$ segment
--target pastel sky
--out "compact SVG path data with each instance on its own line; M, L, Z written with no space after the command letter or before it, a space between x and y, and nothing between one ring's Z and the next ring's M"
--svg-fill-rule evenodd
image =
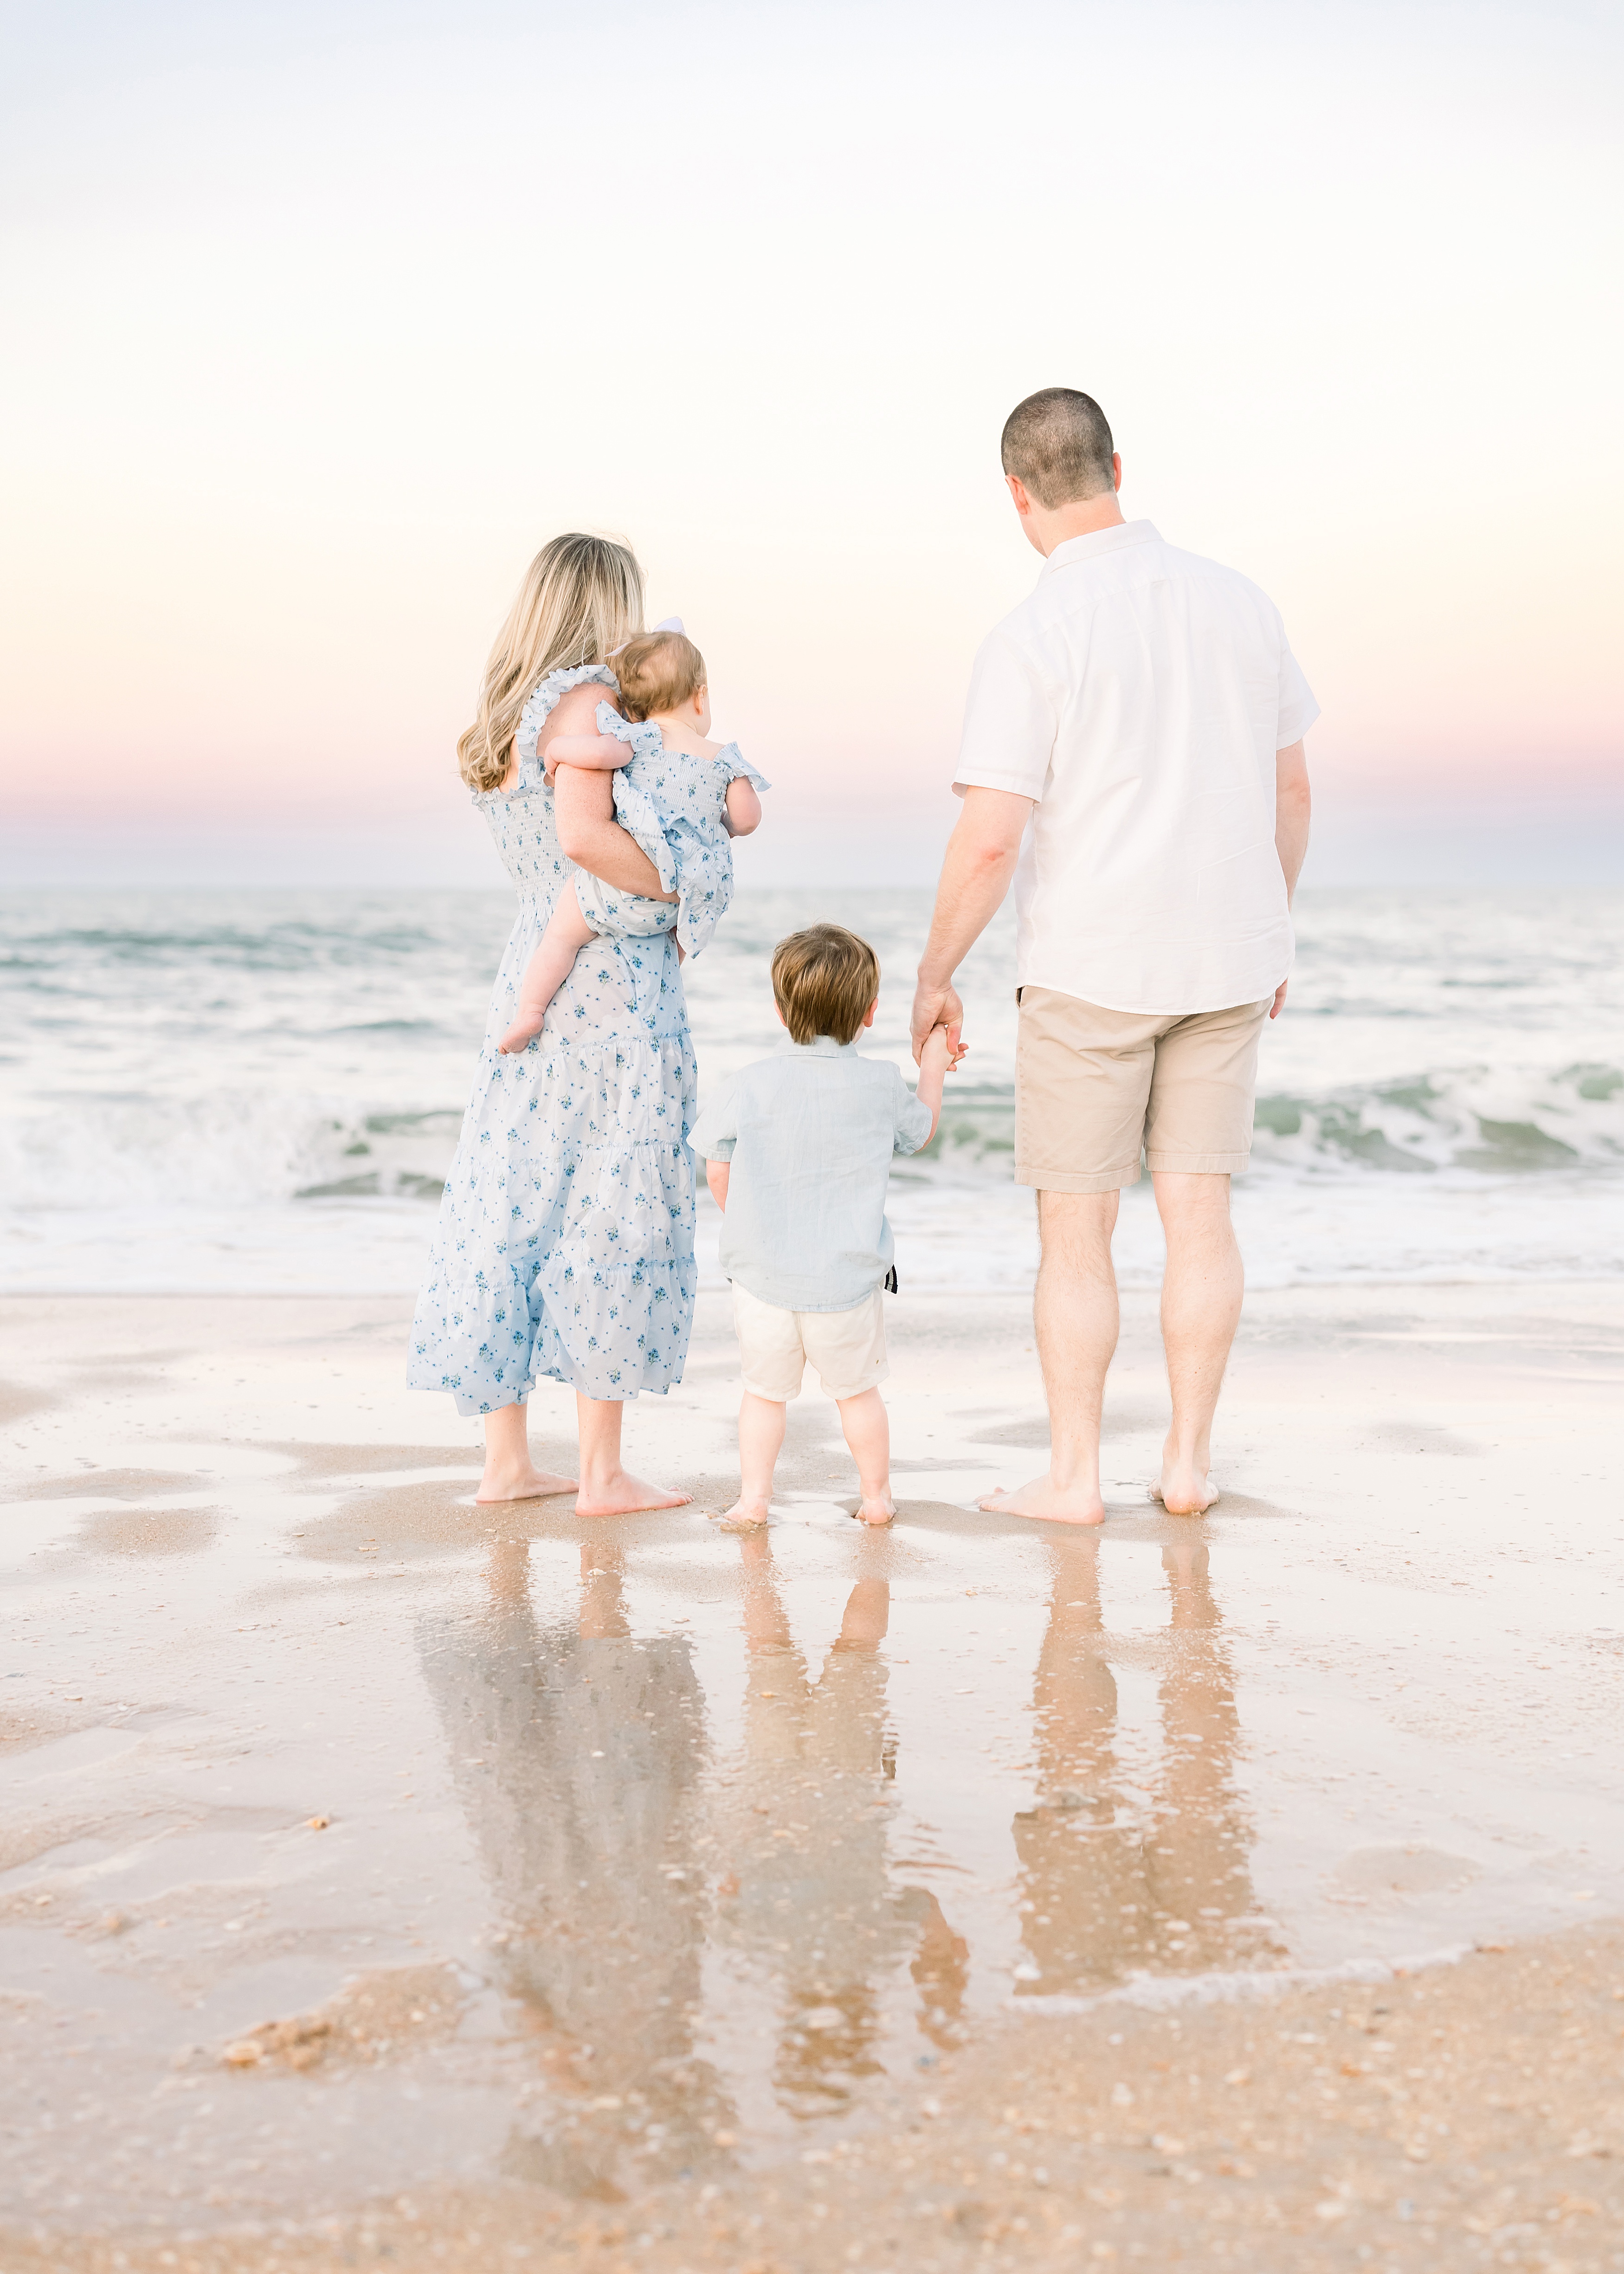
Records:
M1081 385L1104 404L1124 457L1124 509L1254 576L1275 598L1325 713L1312 737L1322 877L1624 876L1620 773L1619 15L1580 4L83 4L13 17L4 101L4 873L41 881L490 881L496 870L454 772L482 662L526 560L548 534L581 526L630 538L648 567L653 614L680 613L709 658L717 722L778 785L748 876L924 880L948 826L958 725L974 646L1036 574L1000 484L996 439L1007 410L1039 385Z

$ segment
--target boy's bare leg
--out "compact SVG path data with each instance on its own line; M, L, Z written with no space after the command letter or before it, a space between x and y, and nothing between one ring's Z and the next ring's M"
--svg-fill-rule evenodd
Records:
M575 1491L575 1478L538 1470L531 1462L528 1441L527 1408L523 1404L514 1404L485 1415L485 1466L476 1500L482 1504L523 1500Z
M763 1525L768 1520L776 1461L785 1436L786 1408L783 1402L767 1399L748 1390L742 1395L739 1421L741 1487L738 1497L721 1521L737 1529Z
M514 1054L526 1048L541 1028L548 1005L572 968L577 953L596 936L582 914L574 887L563 890L523 976L516 1020L497 1046L501 1054Z
M1244 1295L1244 1268L1229 1217L1230 1180L1227 1174L1156 1171L1153 1182L1168 1246L1161 1312L1172 1404L1172 1423L1165 1443L1161 1477L1151 1491L1172 1514L1199 1514L1219 1498L1209 1480L1211 1432L1227 1360L1239 1320Z
M890 1443L888 1413L877 1387L851 1398L838 1401L838 1410L845 1439L857 1465L862 1497L857 1514L861 1521L876 1525L890 1524L896 1512L890 1487L889 1461Z
M577 1516L605 1517L687 1505L691 1495L653 1487L627 1472L621 1462L621 1435L624 1408L621 1403L590 1399L576 1392L582 1478L576 1505Z
M1034 1295L1034 1323L1051 1423L1051 1457L1048 1473L1014 1490L989 1495L979 1503L983 1510L1052 1521L1086 1525L1101 1523L1105 1513L1099 1480L1099 1449L1103 1387L1119 1330L1119 1305L1109 1247L1119 1204L1119 1193L1075 1194L1043 1190L1037 1197L1042 1256Z

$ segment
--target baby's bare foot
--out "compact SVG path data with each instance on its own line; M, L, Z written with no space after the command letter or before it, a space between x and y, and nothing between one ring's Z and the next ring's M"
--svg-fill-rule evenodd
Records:
M1002 1513L1038 1520L1084 1525L1098 1525L1104 1520L1105 1508L1097 1486L1076 1485L1061 1488L1048 1475L1033 1480L1011 1492L1001 1491L985 1496L977 1503L983 1511Z
M541 1030L543 1022L540 1019L533 1021L523 1019L516 1022L500 1040L497 1046L500 1054L516 1054L526 1049Z

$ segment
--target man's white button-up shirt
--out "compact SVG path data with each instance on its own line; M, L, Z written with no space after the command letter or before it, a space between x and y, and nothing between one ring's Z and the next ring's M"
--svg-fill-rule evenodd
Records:
M1275 753L1302 738L1319 710L1270 599L1238 573L1165 544L1150 522L1136 521L1067 540L1048 558L1034 591L982 644L973 674L955 787L989 787L1037 801L1017 871L1018 984L1044 986L1114 1010L1191 1014L1271 996L1291 966L1294 937L1274 839Z

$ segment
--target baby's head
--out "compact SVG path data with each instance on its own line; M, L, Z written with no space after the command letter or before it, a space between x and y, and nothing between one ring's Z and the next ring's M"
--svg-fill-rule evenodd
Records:
M843 927L820 922L780 940L771 963L771 978L778 1010L793 1042L804 1045L823 1035L844 1045L872 1021L881 974L877 958L869 945Z
M708 714L698 730L704 734L709 727L705 661L697 648L681 631L658 630L632 638L613 659L613 666L620 683L628 718L634 721L670 715L696 702Z

